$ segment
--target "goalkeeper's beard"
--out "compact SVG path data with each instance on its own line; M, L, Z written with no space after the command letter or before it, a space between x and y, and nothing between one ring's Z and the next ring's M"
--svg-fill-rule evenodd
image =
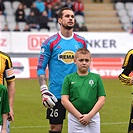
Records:
M63 26L66 30L70 30L74 28L74 25L70 26L62 24L62 28Z

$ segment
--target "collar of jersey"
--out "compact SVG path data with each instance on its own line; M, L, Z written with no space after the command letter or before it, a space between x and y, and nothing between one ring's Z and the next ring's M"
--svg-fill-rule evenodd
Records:
M73 32L71 37L64 37L61 33L61 31L59 31L59 35L62 36L60 37L66 40L69 40L73 38L74 33Z

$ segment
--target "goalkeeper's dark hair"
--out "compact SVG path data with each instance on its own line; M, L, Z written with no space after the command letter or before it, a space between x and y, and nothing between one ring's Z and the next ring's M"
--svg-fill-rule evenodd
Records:
M62 18L63 14L63 11L66 10L72 10L70 11L74 12L71 8L67 7L63 7L59 12L58 14L58 18Z

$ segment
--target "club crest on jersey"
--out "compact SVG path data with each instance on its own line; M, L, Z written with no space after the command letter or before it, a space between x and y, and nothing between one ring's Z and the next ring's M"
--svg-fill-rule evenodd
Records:
M44 53L44 48L41 48L41 53Z
M89 80L89 84L92 86L94 83L94 81L93 80Z
M75 54L73 51L64 51L64 52L58 55L58 60L60 60L65 63L68 64L70 64L74 62L74 58Z

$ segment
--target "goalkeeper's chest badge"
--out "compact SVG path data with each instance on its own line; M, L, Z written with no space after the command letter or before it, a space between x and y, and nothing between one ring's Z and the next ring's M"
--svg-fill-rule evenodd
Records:
M95 83L94 82L93 80L89 80L90 87L91 86Z

